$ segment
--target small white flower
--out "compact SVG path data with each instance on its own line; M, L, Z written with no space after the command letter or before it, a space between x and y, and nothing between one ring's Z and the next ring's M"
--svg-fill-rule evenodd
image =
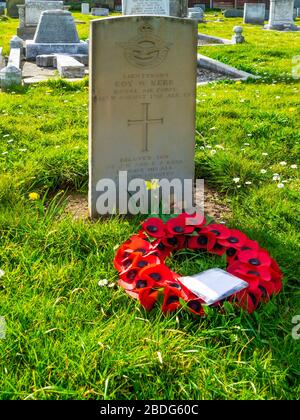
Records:
M241 188L241 185L237 185L237 188Z
M283 161L281 161L280 164L282 166L286 166L287 164L287 162Z
M250 146L250 143L244 143L245 146Z
M98 281L98 286L103 287L107 285L108 284L108 280L106 279L102 279Z
M161 364L163 364L163 360L162 357L161 352L158 351L157 353L158 359Z
M111 282L113 283L109 283L108 286L110 288L114 288L116 284L117 283Z
M5 274L5 273L1 268L0 270L0 278L4 276Z
M7 141L7 143L11 143L15 140L11 139Z
M275 181L280 181L280 175L278 174L273 174L273 176L272 180Z
M216 127L211 127L210 130L212 131L216 129Z
M215 147L219 149L225 150L223 149L225 149L224 146L217 144Z
M284 184L282 183L278 183L277 186L279 188L284 188Z
M19 149L20 152L26 152L28 150L26 149Z
M245 184L247 185L251 185L253 183L250 181L246 181Z
M208 149L211 149L213 147L210 145L206 145L207 150Z
M267 171L268 170L262 169L260 171L261 174L265 174Z
M9 153L7 152L2 152L2 155L7 155Z
M263 152L262 155L263 156L268 156L268 153L267 152Z
M237 183L241 180L240 179L239 177L235 177L237 178L233 178L233 180L236 184Z
M214 149L212 150L211 150L210 154L211 152L211 156L212 155L216 154L216 150Z
M298 165L297 167L297 164L293 164L289 167L292 169L297 169Z
M280 96L276 96L276 99L280 99L281 97Z
M2 136L4 137L3 138L9 137L11 135L7 134Z

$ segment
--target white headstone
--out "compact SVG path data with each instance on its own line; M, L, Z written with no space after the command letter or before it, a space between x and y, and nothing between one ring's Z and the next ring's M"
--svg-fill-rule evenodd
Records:
M257 24L262 25L264 24L265 16L265 4L263 3L245 3L244 6L244 23L251 24Z
M120 171L127 171L128 181L137 178L148 180L165 178L169 180L176 178L181 180L194 178L195 97L196 91L197 56L197 23L191 20L167 17L149 16L128 16L91 21L90 56L91 61L90 96L90 109L89 204L90 214L93 218L99 214L98 200L101 195L98 182L106 178L116 181L117 189L128 188L120 185L118 181Z
M266 24L266 29L284 30L286 29L297 30L297 28L294 24L293 14L294 10L294 0L270 0L270 10L269 21L267 25Z
M170 13L169 0L122 0L122 11L123 15L143 15L147 14L152 15L164 15L168 16Z
M87 15L88 15L90 11L90 7L89 3L82 3L81 6L81 13Z

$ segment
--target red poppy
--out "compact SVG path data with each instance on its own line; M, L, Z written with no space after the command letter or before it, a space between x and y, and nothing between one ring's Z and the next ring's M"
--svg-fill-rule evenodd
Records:
M241 248L241 250L253 250L258 251L260 247L259 246L258 242L255 241L248 238L246 242L245 242Z
M147 311L151 311L153 308L153 307L157 301L158 294L158 290L154 290L150 287L146 288L144 288L139 291L138 293L139 299L142 305Z
M171 281L177 278L177 275L174 273L163 264L153 264L155 265L150 265L140 270L139 275L140 279L150 280L154 280L157 284L161 284L163 282L168 280Z
M166 246L162 241L161 239L158 239L152 242L152 251L148 254L150 255L154 255L158 256L161 260L162 261L170 255L172 251L172 249L170 246Z
M162 308L163 313L171 312L176 310L181 306L180 302L181 294L181 290L176 287L169 284L169 285L165 287L164 292L164 299L163 303Z
M188 301L187 304L188 309L193 313L198 315L203 316L204 314L204 310L202 305L204 302L200 298L196 298L195 296L195 298Z
M175 235L177 236L171 235L167 235L161 240L164 246L171 248L169 249L176 250L181 249L185 247L186 237L183 235Z
M199 233L199 235L192 236L188 238L188 248L193 249L207 249L209 240L213 240L216 242L215 236L212 234L208 232L206 233Z
M237 275L239 278L239 273L249 279L254 278L260 278L266 281L270 281L271 279L271 275L270 268L266 266L254 266L250 264L241 263L240 261L237 261L227 267L227 271L232 274Z
M142 223L142 226L145 231L151 236L156 238L160 238L164 236L165 234L165 226L163 222L160 218L152 217Z
M166 223L166 232L170 234L171 235L178 235L189 234L193 232L194 230L194 226L192 226L186 225L186 214L182 214L174 218L169 219Z
M252 265L254 267L267 266L268 268L271 264L271 259L267 251L261 249L257 251L251 250L247 250L239 252L238 257L237 255L239 261Z
M226 226L219 224L210 224L206 226L204 226L201 230L202 232L206 232L205 231L213 233L218 240L223 239L225 239L230 236L230 228L229 230Z
M246 235L238 230L234 229L230 229L232 230L229 230L229 234L230 235L225 238L218 238L218 243L226 247L231 248L240 248L246 243L248 239Z

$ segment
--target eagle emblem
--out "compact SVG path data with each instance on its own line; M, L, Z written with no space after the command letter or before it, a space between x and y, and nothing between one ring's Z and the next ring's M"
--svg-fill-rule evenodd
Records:
M138 31L138 35L132 39L127 42L123 42L118 44L124 49L124 54L127 61L132 65L139 68L151 68L157 66L163 62L167 56L167 55L172 44L164 42L160 37L154 34L154 30L151 24L144 22L139 26Z

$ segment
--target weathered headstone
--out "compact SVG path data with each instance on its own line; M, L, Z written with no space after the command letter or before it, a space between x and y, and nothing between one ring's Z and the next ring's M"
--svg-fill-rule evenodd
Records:
M9 17L18 18L18 10L17 5L19 5L24 4L25 0L7 0L7 13Z
M300 17L300 8L295 9L297 10L297 17Z
M90 11L90 7L89 3L82 3L81 6L81 13L87 15L88 15Z
M13 87L21 84L22 82L22 74L21 69L11 64L8 64L7 66L0 71L0 85L2 90L4 91Z
M188 0L168 0L170 1L169 12L170 16L179 17L183 17L181 18L187 17L188 11Z
M42 12L48 10L63 10L63 1L32 0L25 0L25 5L18 5L19 19L19 26L17 30L18 36L25 40L33 39L40 17Z
M91 10L91 14L95 16L108 16L109 14L109 9L107 8L100 8L96 7L98 8L92 8Z
M270 9L269 22L265 27L266 29L283 30L298 30L297 26L294 23L293 15L294 7L294 0L270 0Z
M143 15L147 14L152 15L169 15L169 0L123 0L122 5L122 11L123 15Z
M188 14L188 18L198 20L196 21L201 22L203 21L204 13L202 9L200 8L195 8L194 10L190 9L189 10Z
M6 64L5 59L3 55L3 49L4 48L0 47L0 70L5 67Z
M243 13L244 13L242 9L228 9L224 11L224 17L228 18L232 18L243 17Z
M264 3L245 3L244 6L244 23L249 24L254 24L263 25L264 23L266 10L265 5Z
M91 21L90 56L91 63L90 98L90 152L89 163L90 169L89 202L90 215L95 218L101 211L98 200L100 199L99 182L105 178L116 182L117 190L127 188L119 183L119 171L127 171L128 182L136 177L145 180L166 178L170 180L176 178L182 179L194 179L195 96L197 61L197 25L193 20L154 16L127 16Z
M29 60L34 60L37 55L50 54L88 54L88 43L79 40L75 22L71 13L63 10L53 10L51 11L46 11L42 12L33 42L32 40L26 41L26 58Z

